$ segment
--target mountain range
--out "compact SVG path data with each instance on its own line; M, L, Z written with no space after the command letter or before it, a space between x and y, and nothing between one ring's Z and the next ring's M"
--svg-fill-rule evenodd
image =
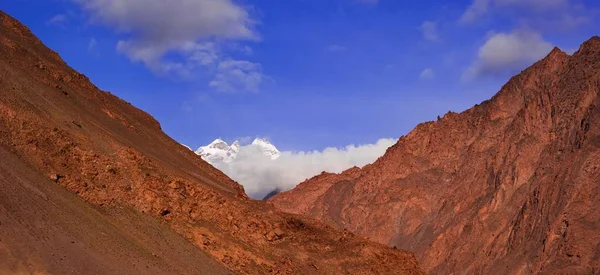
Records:
M373 163L338 173L320 173L285 192L268 194L268 201L250 200L243 187L208 162L235 163L244 148L238 141L229 145L220 138L193 153L165 134L156 119L109 92L98 89L87 77L68 66L57 53L47 48L27 27L0 10L0 274L427 274L600 274L600 74L600 36L589 39L571 56L556 47L544 58L510 79L495 96L461 113L450 112L434 121L419 124ZM276 147L261 138L248 145L265 158L273 160L281 156Z
M423 274L411 253L368 241L349 232L332 228L319 222L279 211L264 201L251 200L245 193L243 187L164 133L159 123L153 117L110 93L99 89L85 76L68 66L57 53L49 49L20 22L0 11L0 274L316 274Z
M234 141L230 146L220 138L218 138L209 144L198 148L195 153L210 163L216 164L219 163L230 163L235 160L242 146L238 140ZM268 140L260 138L255 138L251 144L246 146L250 146L258 148L258 152L263 155L268 156L272 160L279 158L281 154L279 150L272 144Z
M419 124L408 134L402 137L377 161L362 168L353 168L339 174L324 173L299 184L295 189L272 196L269 201L282 210L314 218L337 228L344 229L386 245L414 252L425 271L430 274L600 274L600 158L600 37L594 37L587 41L571 56L556 47L544 58L510 79L495 96L461 113L449 112L438 120Z

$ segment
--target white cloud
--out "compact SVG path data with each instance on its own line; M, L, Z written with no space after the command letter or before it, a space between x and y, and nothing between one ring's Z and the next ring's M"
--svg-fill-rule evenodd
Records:
M419 79L424 80L430 80L434 78L435 78L435 74L433 70L434 69L429 68L425 68L421 73L420 72Z
M473 0L473 2L466 10L462 15L460 19L461 24L462 23L470 23L474 21L480 17L481 16L488 12L489 7L491 0Z
M198 68L207 71L219 71L218 67L227 58L220 45L229 41L259 41L259 36L254 29L256 22L250 17L249 8L236 4L230 0L75 0L90 14L92 22L106 25L112 27L120 33L124 38L117 43L117 50L127 55L133 61L142 63L157 74L174 75L182 77L192 77ZM251 52L251 48L247 46L238 46L243 48L245 52Z
M217 73L215 79L209 83L209 86L213 87L222 92L226 92L249 91L254 92L258 91L260 84L264 82L267 77L262 74L262 68L259 64L246 61L230 60L225 60L220 62L217 68Z
M230 163L218 163L214 165L230 177L243 185L247 193L254 198L261 198L274 189L285 190L291 189L304 180L324 171L338 173L354 166L360 167L373 162L385 153L386 149L395 143L395 139L380 139L377 143L357 146L351 145L341 148L327 148L323 151L301 152L282 152L280 157L274 160L264 155L258 146L242 146L235 160Z
M181 105L181 110L182 110L187 113L191 113L194 109L192 105L189 101L183 101ZM187 146L186 146L186 147L190 148Z
M47 21L46 20L46 24L51 25L57 25L61 26L65 24L67 21L67 16L64 14L58 14L54 16Z
M513 7L522 8L535 12L558 11L563 11L570 6L569 0L473 0L473 1L462 15L460 19L460 23L471 23L482 17L488 13L496 9L509 8Z
M239 51L247 55L252 55L253 53L253 49L246 45L244 45L246 46L235 48Z
M419 29L420 29L424 38L429 41L433 41L434 42L439 40L439 37L437 28L437 24L436 22L428 21L424 21L420 27Z
M97 40L95 38L91 38L88 43L88 51L92 51L96 48L97 44Z
M327 48L326 49L331 52L338 52L346 50L346 47L344 46L339 45L335 44L334 44L327 46Z
M514 73L519 70L542 58L550 52L553 47L551 43L546 41L540 34L529 30L516 30L510 33L499 33L491 35L483 45L479 49L477 59L462 76L463 81L468 81L481 76L489 76L509 74Z
M520 6L532 9L538 11L542 11L556 9L564 7L570 5L570 0L494 0L494 4L501 6Z
M254 22L250 18L248 11L229 0L175 0L169 1L157 0L74 0L83 6L93 17L92 19L112 26L123 32L132 34L134 40L142 42L157 42L162 45L169 44L178 44L212 36L235 39L255 39L257 36L252 29Z

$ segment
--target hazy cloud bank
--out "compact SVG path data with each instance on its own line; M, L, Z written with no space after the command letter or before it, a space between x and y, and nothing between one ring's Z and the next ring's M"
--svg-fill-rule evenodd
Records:
M393 145L397 141L393 139L380 139L376 143L356 146L350 145L343 148L327 148L322 151L298 152L284 151L278 159L274 160L262 154L259 147L250 145L241 147L236 159L230 163L217 163L213 165L244 186L249 196L260 199L274 189L287 190L291 189L304 180L324 171L338 173L354 166L360 167L373 162L385 153L386 149Z

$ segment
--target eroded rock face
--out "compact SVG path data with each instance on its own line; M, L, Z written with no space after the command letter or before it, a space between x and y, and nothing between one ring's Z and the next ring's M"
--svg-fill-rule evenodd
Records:
M367 241L350 233L339 231L315 221L279 212L267 203L248 199L242 187L163 133L158 122L150 116L107 92L100 91L83 75L69 68L57 54L48 49L24 26L0 11L0 145L40 172L52 184L60 184L89 202L103 207L126 206L155 216L232 270L252 274L279 273L310 274L315 273L336 274L351 273L355 274L388 273L422 274L412 254Z
M437 121L420 124L408 135L403 137L372 165L335 175L320 175L300 184L296 189L276 195L269 201L284 211L306 215L351 231L387 245L413 251L426 271L435 274L459 273L472 274L545 273L600 274L600 159L600 38L595 37L588 41L571 57L556 48L545 58L511 79L493 98L460 114L449 113Z

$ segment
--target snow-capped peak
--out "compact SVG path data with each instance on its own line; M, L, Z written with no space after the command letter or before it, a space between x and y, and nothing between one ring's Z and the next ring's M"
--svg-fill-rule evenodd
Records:
M236 151L237 152L238 152L241 146L239 141L235 140L237 141L234 141L230 147L232 149Z
M268 140L261 138L255 138L252 143L252 144L257 145L263 145L270 146L268 145L272 146L272 145Z
M225 141L220 138L215 139L213 142L212 141L209 145L222 143L226 143Z
M239 141L235 141L230 145L220 138L217 138L208 145L200 147L195 152L196 154L201 156L204 160L214 164L220 162L230 163L235 160L239 151L245 147L241 145ZM264 155L269 156L272 160L276 159L281 155L277 148L265 139L257 138L249 146L257 146Z
M260 147L265 155L270 156L272 160L279 158L280 154L279 150L267 140L265 139L259 138L255 138L251 145L255 145Z
M229 147L227 143L220 138L218 138L216 139L208 145L208 147L215 148L224 149Z
M210 162L224 162L228 163L234 160L236 156L239 149L239 143L236 145L234 141L234 146L230 146L224 141L220 138L217 138L207 146L203 146L194 152L199 155L204 159Z

